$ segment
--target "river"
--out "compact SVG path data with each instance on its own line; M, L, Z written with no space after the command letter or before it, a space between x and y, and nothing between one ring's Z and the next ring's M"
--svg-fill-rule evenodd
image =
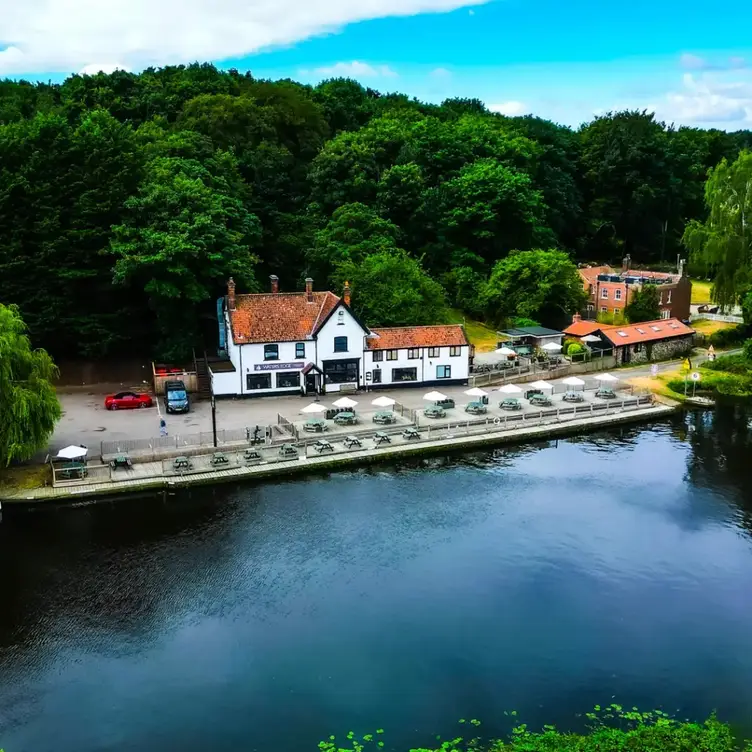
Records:
M430 742L436 734L453 734L459 718L479 718L487 735L510 730L503 710L516 710L524 722L576 728L593 704L617 702L699 718L714 710L748 734L752 705L752 435L749 416L739 409L726 408L574 439L253 486L220 487L172 497L156 496L6 514L0 526L0 742L6 752L180 752L306 751L333 732L386 730L387 747Z

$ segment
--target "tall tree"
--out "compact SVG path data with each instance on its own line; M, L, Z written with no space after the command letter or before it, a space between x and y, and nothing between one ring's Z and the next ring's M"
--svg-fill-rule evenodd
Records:
M704 222L693 220L689 223L683 237L684 244L690 249L694 261L705 265L714 277L712 293L713 300L723 306L734 305L747 293L752 283L752 152L743 150L735 161L730 163L725 158L710 174L705 187L705 200L708 210L708 219Z
M0 467L9 465L13 461L25 460L44 447L62 413L52 382L57 375L57 370L48 354L43 350L32 350L26 329L17 307L0 305Z
M648 321L654 321L660 318L660 314L659 293L656 285L646 284L632 294L631 298L624 311L625 316L628 321L633 324Z

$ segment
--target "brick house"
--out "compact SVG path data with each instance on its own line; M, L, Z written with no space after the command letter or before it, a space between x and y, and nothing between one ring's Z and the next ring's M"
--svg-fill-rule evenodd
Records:
M686 263L679 261L677 273L669 273L635 270L631 269L629 257L626 257L621 271L617 271L608 266L583 267L578 270L588 299L583 315L589 319L595 319L598 314L624 315L624 310L636 291L649 284L655 285L659 293L659 306L662 319L676 318L685 321L689 320L692 285L686 272Z

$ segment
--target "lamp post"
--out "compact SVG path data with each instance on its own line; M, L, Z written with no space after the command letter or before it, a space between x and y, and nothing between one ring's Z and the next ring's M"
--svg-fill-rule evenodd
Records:
M212 392L211 399L212 425L213 439L213 445L215 449L218 445L217 440L216 415L216 406L215 397Z

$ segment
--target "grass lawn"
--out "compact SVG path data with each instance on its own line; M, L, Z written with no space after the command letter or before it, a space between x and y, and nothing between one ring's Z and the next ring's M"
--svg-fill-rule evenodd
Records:
M692 328L706 335L710 335L723 329L734 328L737 324L730 322L717 321L708 319L697 319L691 323Z
M691 304L705 304L711 302L711 293L712 283L704 280L692 280Z
M450 323L457 323L464 324L465 330L471 344L475 345L477 352L490 352L496 349L497 342L501 339L494 328L490 327L483 323L469 319L456 309L451 309L449 319Z
M11 493L43 486L50 473L49 465L35 465L4 468L0 468L0 493L5 492Z

